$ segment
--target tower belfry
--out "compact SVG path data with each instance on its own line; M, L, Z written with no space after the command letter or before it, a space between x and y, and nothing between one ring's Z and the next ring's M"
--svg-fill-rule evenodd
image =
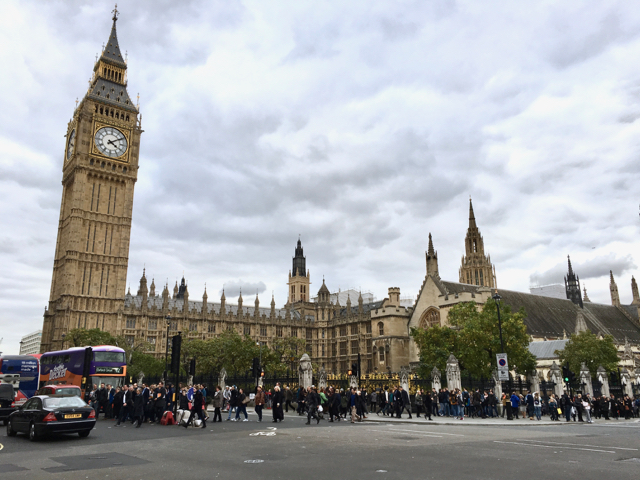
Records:
M571 263L569 255L568 258L568 275L564 278L565 282L565 287L567 299L571 300L575 304L583 308L583 302L582 295L579 278L574 272Z
M118 315L124 304L134 189L137 178L140 136L142 132L137 111L127 92L127 63L121 51L117 36L118 10L114 9L112 18L113 22L108 39L94 65L88 91L75 109L67 127L66 142L62 164L62 198L49 304L44 316L41 352L63 348L63 334L74 328L99 328L113 334L120 334L123 327Z
M495 269L490 260L490 255L485 255L483 239L477 226L474 213L471 199L470 198L469 215L469 225L465 240L465 254L462 258L462 263L459 272L459 282L462 283L497 288Z
M306 268L306 257L304 256L300 238L299 237L295 251L295 255L292 262L292 269L289 273L289 279L288 283L289 289L288 303L307 302L310 300L309 292L310 280L309 272Z

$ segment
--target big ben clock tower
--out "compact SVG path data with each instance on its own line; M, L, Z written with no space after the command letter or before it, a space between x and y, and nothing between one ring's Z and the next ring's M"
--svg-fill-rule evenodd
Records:
M137 177L141 129L138 110L127 93L127 63L119 46L116 31L118 12L116 8L113 12L113 24L109 38L94 66L89 90L76 108L67 128L65 148L62 163L62 198L49 305L45 311L41 348L42 352L61 349L64 345L64 334L74 328L96 328L115 334L119 334L118 312L123 307L127 272L134 189Z

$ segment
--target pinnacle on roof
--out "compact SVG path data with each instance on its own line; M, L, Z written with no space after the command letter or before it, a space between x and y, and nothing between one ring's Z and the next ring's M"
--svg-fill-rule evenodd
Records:
M469 228L477 228L472 203L472 201L470 197L469 216Z
M567 256L568 260L568 269L569 275L572 275L573 273L572 267L570 259L570 257L569 255Z
M435 254L435 252L433 244L432 237L431 233L429 233L428 253L429 256L434 256Z
M113 24L109 38L102 52L101 59L120 64L126 68L126 63L123 56L122 56L117 37L116 24L119 13L116 6L112 13L114 14L112 18Z

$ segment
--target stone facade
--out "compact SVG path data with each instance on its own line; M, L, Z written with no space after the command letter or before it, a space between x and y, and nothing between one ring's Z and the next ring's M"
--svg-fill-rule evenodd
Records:
M94 67L89 89L75 110L67 128L67 140L62 165L62 198L49 304L44 313L41 352L62 348L64 333L75 327L100 328L109 331L117 331L117 312L123 308L129 249L134 189L137 178L140 137L142 131L138 109L129 98L127 91L127 63L120 50L116 33L117 11L114 11L113 24L108 41Z

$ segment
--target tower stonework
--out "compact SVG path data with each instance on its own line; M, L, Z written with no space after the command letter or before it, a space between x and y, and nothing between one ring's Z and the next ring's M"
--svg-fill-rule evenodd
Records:
M613 274L611 270L610 272L610 287L611 301L613 306L620 306L620 299L617 285L613 276Z
M575 304L583 308L583 299L581 293L579 277L573 271L569 256L568 257L568 275L564 278L565 284L566 297L570 300Z
M309 290L310 284L310 277L309 273L306 269L306 259L304 256L300 238L298 240L293 259L292 271L289 272L289 279L288 284L289 290L288 303L290 304L300 302L309 302L310 300Z
M460 283L497 288L495 269L490 260L490 255L485 255L483 239L476 224L472 203L470 199L469 216L469 225L465 240L465 256L462 257L462 263L459 272L459 281Z
M127 63L119 47L116 31L118 11L114 10L112 30L101 55L94 65L93 74L88 91L75 110L67 127L66 142L62 165L62 197L49 303L44 315L41 352L64 348L64 334L74 328L98 328L116 335L122 329L117 314L123 310L127 271L134 191L137 176L141 128L138 109L127 94Z

